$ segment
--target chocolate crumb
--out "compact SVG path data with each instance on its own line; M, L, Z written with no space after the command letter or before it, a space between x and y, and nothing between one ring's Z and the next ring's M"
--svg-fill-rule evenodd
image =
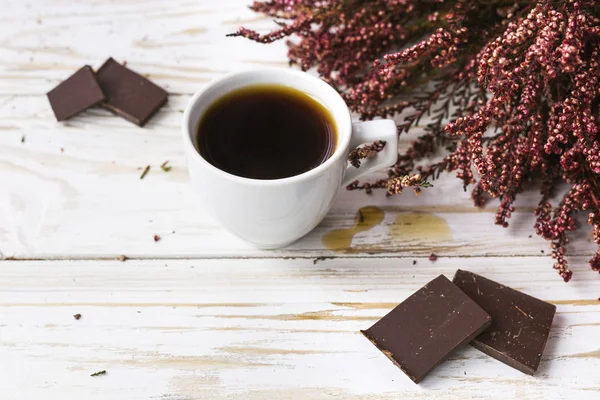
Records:
M103 371L99 371L94 373L89 376L93 377L100 376L100 375L104 375L106 374L106 370L101 370Z
M530 238L532 238L532 235L527 236Z
M544 250L541 250L541 253L544 253Z
M153 237L154 241L157 242L161 240L161 237L160 236L155 234Z
M412 265L416 265L417 263L417 261L415 260L413 260Z
M429 261L434 262L436 261L438 257L433 253L429 256L428 260L429 258Z
M146 176L150 169L150 165L147 165L144 169L140 177L140 180L145 178L144 177Z
M128 258L127 256L123 255L119 255L117 258L118 261L125 262Z
M80 320L82 316L82 315L78 313L78 314L73 315L73 318L76 320Z

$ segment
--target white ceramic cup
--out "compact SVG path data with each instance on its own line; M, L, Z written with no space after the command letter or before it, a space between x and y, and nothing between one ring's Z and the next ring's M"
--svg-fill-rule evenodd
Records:
M192 183L198 191L205 206L224 227L234 234L257 247L269 249L287 246L312 230L328 212L340 187L353 181L364 174L393 165L397 159L397 129L393 120L379 120L367 122L352 123L349 109L339 94L330 86L321 80L306 73L290 69L266 68L227 75L211 83L207 88L193 96L183 115L182 134ZM239 88L262 84L273 84L292 87L305 93L321 102L330 112L336 125L337 141L335 150L331 157L315 168L299 175L281 179L267 180L250 179L233 175L216 168L203 158L197 150L196 135L199 123L208 107L224 95ZM347 163L349 151L364 143L372 142L378 140L387 141L385 149L374 157L363 161L358 170Z

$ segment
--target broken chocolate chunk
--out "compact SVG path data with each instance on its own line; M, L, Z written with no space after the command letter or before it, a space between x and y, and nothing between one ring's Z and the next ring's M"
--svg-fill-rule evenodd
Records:
M133 123L142 126L167 102L168 95L166 91L153 83L149 80L115 61L114 59L110 58L100 67L96 74L96 78L99 84L106 96L106 100L102 106Z
M48 98L54 113L57 121L64 121L91 107L100 103L106 99L96 79L93 71L90 66L84 66L75 73L52 90L46 94Z
M524 373L533 375L538 368L549 334L555 312L556 306L510 288L468 271L458 270L455 275L453 281L460 289L493 317L491 326L471 342L474 347L504 363Z
M361 331L370 341L416 383L420 381L455 350L467 344L490 325L491 319L487 313L444 276L440 275L408 298L366 331Z

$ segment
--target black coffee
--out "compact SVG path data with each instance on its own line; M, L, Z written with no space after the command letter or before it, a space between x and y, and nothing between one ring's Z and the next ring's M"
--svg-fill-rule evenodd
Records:
M336 144L336 129L332 117L327 109L315 99L304 93L290 87L275 85L260 85L247 87L231 92L211 105L201 120L198 127L196 145L202 157L219 169L237 176L256 179L277 179L289 177L304 173L322 164L334 153Z

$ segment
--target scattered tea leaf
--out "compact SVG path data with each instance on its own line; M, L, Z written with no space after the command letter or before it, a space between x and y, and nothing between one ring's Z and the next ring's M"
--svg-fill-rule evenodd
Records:
M80 320L82 316L82 315L78 313L78 314L73 315L73 318L76 320Z
M144 177L146 176L150 169L150 165L147 165L144 169L140 177L140 180L145 178Z
M106 370L101 370L103 371L99 371L94 373L89 376L93 377L100 376L100 375L104 375L106 374Z
M25 139L26 139L24 134L21 138L21 143L25 143Z
M160 165L160 167L164 172L168 172L170 171L172 167L168 165L169 161L168 160L166 161Z
M184 113L184 110L183 109L179 109L178 112L180 113Z

